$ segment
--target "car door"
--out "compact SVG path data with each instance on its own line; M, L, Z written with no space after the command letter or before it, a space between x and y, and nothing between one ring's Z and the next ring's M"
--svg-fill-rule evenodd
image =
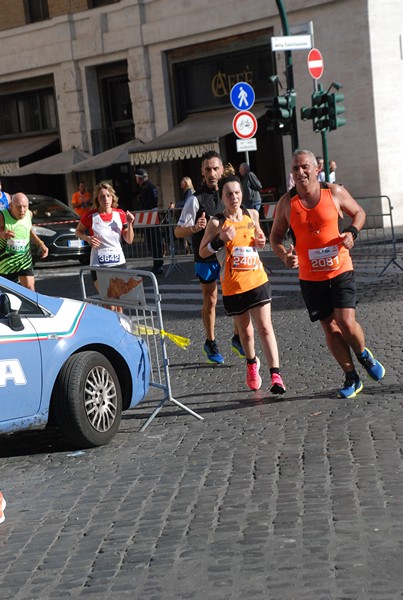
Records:
M23 310L19 311L22 327L17 332L10 322L10 317L0 311L0 422L32 416L38 412L41 403L42 387L42 362L39 342L37 334L28 317L29 313L37 311L36 303L28 302L21 295ZM0 293L19 297L18 294L12 293L8 290L0 287Z

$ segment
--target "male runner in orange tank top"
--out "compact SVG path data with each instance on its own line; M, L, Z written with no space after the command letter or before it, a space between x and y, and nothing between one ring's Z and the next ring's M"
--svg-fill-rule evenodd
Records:
M379 381L384 377L385 369L365 346L364 331L355 318L356 298L356 288L353 267L349 251L354 246L354 242L365 221L366 216L364 211L342 185L321 183L317 180L318 166L312 151L299 150L293 153L291 169L296 186L282 196L277 206L270 239L272 249L288 268L299 268L300 288L312 322L320 320L325 334L328 348L345 373L345 385L338 391L340 397L347 398L354 397L364 388L353 362L351 349L372 380ZM351 225L340 234L338 227L339 218L344 213L352 218ZM284 244L284 237L291 226L294 243L287 250Z

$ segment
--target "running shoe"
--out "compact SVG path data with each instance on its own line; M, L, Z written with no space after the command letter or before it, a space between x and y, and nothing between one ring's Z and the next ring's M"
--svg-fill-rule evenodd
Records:
M346 374L346 378L344 384L342 388L338 390L339 397L344 398L351 398L355 396L362 391L363 385L360 379L355 377L350 374Z
M282 379L281 375L278 373L272 373L271 378L271 384L270 391L274 394L284 394L286 390L286 388Z
M239 357L244 359L245 358L245 354L239 338L239 336L233 336L232 340L231 345L232 352L238 356Z
M365 369L370 378L378 382L384 377L385 373L385 369L381 363L374 358L372 352L367 348L365 348L364 353L366 350L367 354L365 357L356 357L360 363Z
M4 512L3 512L6 507L6 502L3 496L2 492L0 492L0 524L4 522L5 519Z
M216 341L212 341L210 342L206 342L203 347L203 352L207 358L207 362L211 364L220 364L224 363L224 358L219 352Z
M246 382L247 385L250 389L255 391L260 389L262 382L261 378L259 374L260 364L260 360L256 356L256 362L251 364L247 363L247 367Z

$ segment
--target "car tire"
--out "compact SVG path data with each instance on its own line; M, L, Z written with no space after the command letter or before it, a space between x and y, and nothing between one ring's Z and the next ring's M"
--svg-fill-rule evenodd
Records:
M56 423L68 444L78 448L86 448L100 446L108 443L116 434L120 424L122 412L122 396L119 381L115 371L109 360L99 352L93 351L84 351L71 356L63 366L58 376L52 396L52 405Z

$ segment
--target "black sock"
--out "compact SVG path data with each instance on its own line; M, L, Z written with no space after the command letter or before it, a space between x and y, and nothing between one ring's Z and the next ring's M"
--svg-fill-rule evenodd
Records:
M270 374L274 374L275 373L280 374L280 369L278 368L270 368Z
M256 357L256 356L252 359L247 359L247 364L255 364L257 362Z
M356 370L354 369L346 373L346 377L350 379L357 380L359 380L359 376Z

